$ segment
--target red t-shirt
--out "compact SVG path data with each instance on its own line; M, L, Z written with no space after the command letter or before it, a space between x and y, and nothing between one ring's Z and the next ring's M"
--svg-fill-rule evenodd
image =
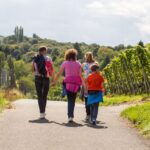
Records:
M103 91L104 90L103 85L104 79L102 75L98 72L94 72L90 74L87 79L88 90L94 90Z

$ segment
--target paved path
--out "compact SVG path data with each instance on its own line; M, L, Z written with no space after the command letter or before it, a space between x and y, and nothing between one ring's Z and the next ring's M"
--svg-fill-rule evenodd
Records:
M101 121L98 128L93 128L84 123L83 120L85 116L84 107L83 105L76 105L75 120L78 123L73 126L69 126L66 124L67 120L66 115L66 106L67 106L65 102L48 102L47 113L47 121L41 122L37 121L38 113L37 102L34 100L22 100L14 102L15 109L7 110L4 113L0 114L0 150L150 150L149 141L145 141L140 137L135 129L131 129L128 124L119 117L119 112L126 106L108 107L104 107L100 109L100 114L98 119Z

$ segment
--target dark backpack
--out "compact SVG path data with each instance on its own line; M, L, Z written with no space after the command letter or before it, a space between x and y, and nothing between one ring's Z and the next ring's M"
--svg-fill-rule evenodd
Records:
M45 59L43 55L37 55L34 59L34 61L37 65L37 67L39 74L43 76L44 77L46 77L47 73L45 65L46 67L46 64Z

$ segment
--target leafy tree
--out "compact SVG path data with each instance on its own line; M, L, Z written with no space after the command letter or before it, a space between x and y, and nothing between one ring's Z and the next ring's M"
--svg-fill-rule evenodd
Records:
M139 41L138 45L142 47L144 47L144 42L143 41Z
M124 44L120 44L120 45L114 47L114 49L118 51L122 50L126 49L125 48Z
M14 61L12 57L10 56L9 55L8 60L9 71L10 77L10 87L12 88L16 88L17 87L16 84L16 79L14 65Z
M3 52L0 52L0 86L1 84L1 73L4 66L5 56Z
M17 43L18 42L23 42L24 34L23 28L21 27L16 26L14 32L15 38Z
M83 57L83 53L80 47L79 43L76 43L73 45L76 50L77 50L78 54L78 59L82 59Z

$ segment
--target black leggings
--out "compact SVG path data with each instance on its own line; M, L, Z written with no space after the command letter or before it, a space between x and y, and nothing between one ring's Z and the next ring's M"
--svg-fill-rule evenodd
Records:
M91 113L90 106L91 105L87 105L87 101L88 99L89 98L85 97L85 104L86 112L87 116L90 116L90 111Z
M40 113L45 113L46 106L47 100L47 96L48 94L50 81L49 78L45 78L36 76L35 79L35 83L38 99L38 101Z
M69 117L74 118L74 114L75 102L77 94L78 93L73 93L69 91L67 91L68 105L68 118L71 118Z

